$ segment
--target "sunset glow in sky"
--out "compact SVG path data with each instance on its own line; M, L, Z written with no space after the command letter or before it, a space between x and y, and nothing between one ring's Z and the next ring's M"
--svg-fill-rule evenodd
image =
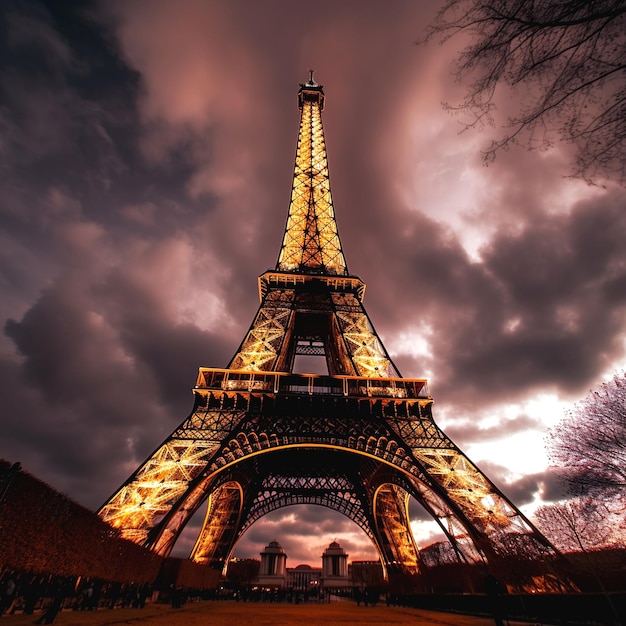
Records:
M446 112L440 103L461 99L464 85L455 82L453 61L463 41L414 46L440 3L408 0L368 1L121 0L67 2L11 0L2 3L0 138L0 287L2 396L0 458L21 462L24 469L88 507L96 510L189 413L198 366L224 367L237 349L258 307L257 276L276 264L289 204L299 118L296 93L311 67L326 93L324 123L335 212L349 271L367 283L364 307L403 376L429 378L436 421L459 447L525 512L563 495L543 447L546 433L572 404L626 363L626 190L609 183L592 187L568 177L571 148L558 143L548 152L507 151L485 168L480 153L498 129L461 131L461 119ZM337 540L353 559L375 558L374 547L353 522L322 507L308 506L282 509L256 522L234 550L237 557L257 557L266 544L277 539L287 551L289 568L304 562L316 564L330 541ZM434 541L434 526L416 504L411 511L419 545ZM201 520L193 520L175 553L187 554ZM497 116L504 121L511 99L503 92Z

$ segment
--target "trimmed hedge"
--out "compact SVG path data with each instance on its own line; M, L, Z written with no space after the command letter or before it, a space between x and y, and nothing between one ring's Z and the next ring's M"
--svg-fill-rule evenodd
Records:
M60 576L78 576L101 579L113 582L153 583L157 578L163 559L149 550L119 536L119 532L100 519L96 513L81 506L21 469L17 466L0 459L0 570L4 569Z

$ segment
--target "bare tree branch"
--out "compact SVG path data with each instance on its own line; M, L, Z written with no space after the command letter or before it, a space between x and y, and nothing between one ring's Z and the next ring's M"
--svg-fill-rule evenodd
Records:
M466 128L494 124L495 94L497 85L504 84L521 92L516 111L508 118L509 133L494 141L483 155L486 162L492 161L500 150L514 144L521 144L531 149L551 147L557 138L576 146L577 153L573 165L572 175L593 184L610 178L625 186L626 122L624 95L626 83L626 0L447 0L419 44L438 38L445 41L461 33L470 34L472 42L461 51L457 60L457 79L468 84L466 95L459 105L444 104L447 109L468 114Z
M621 543L621 535L615 533L612 525L613 515L609 508L597 500L588 497L574 499L569 501L541 506L535 513L537 524L542 531L554 544L559 549L566 552L577 551L587 552L588 550L615 545Z
M612 380L602 385L570 410L561 423L551 430L548 439L548 452L555 465L561 467L572 492L576 494L589 494L604 497L616 495L626 500L626 375L617 373Z

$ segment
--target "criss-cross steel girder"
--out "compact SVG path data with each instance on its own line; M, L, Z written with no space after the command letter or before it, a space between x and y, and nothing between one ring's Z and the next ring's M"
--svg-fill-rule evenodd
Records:
M167 556L184 526L203 503L208 503L205 521L190 558L222 570L242 534L258 519L273 510L295 504L314 504L338 511L358 524L377 548L387 574L417 574L422 566L409 521L408 500L412 496L432 515L450 541L459 560L495 562L510 555L512 549L542 559L557 554L550 544L500 491L437 426L432 416L432 400L425 380L402 378L379 338L362 304L366 286L358 277L349 275L340 243L331 196L321 115L325 93L312 77L297 93L301 116L291 201L284 237L276 268L259 276L260 307L227 369L199 368L193 411L102 507L99 514L126 537ZM296 355L324 355L329 375L296 374L293 370Z
M331 194L327 156L321 114L324 107L324 89L311 78L307 84L301 86L298 96L298 102L301 113L301 120L296 155L291 199L285 232L276 270L288 272L314 272L337 275L347 275L347 268L338 233Z

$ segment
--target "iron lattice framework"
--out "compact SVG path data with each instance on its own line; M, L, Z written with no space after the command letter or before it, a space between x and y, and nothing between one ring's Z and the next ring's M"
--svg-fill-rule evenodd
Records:
M222 570L239 538L256 520L275 509L295 504L312 503L340 512L358 524L377 547L386 574L417 574L421 560L409 524L408 499L413 496L437 521L461 560L494 562L510 553L511 545L539 558L554 556L554 549L521 513L436 425L432 416L432 400L425 380L401 377L372 326L362 303L366 285L356 276L349 275L339 239L331 196L321 113L325 102L322 88L310 77L297 94L301 116L290 208L277 266L259 277L260 308L235 355L226 369L200 368L195 390L195 404L191 414L150 456L99 511L102 518L122 531L123 536L167 556L188 519L206 502L206 518L190 558ZM329 375L294 374L296 355L324 355Z

